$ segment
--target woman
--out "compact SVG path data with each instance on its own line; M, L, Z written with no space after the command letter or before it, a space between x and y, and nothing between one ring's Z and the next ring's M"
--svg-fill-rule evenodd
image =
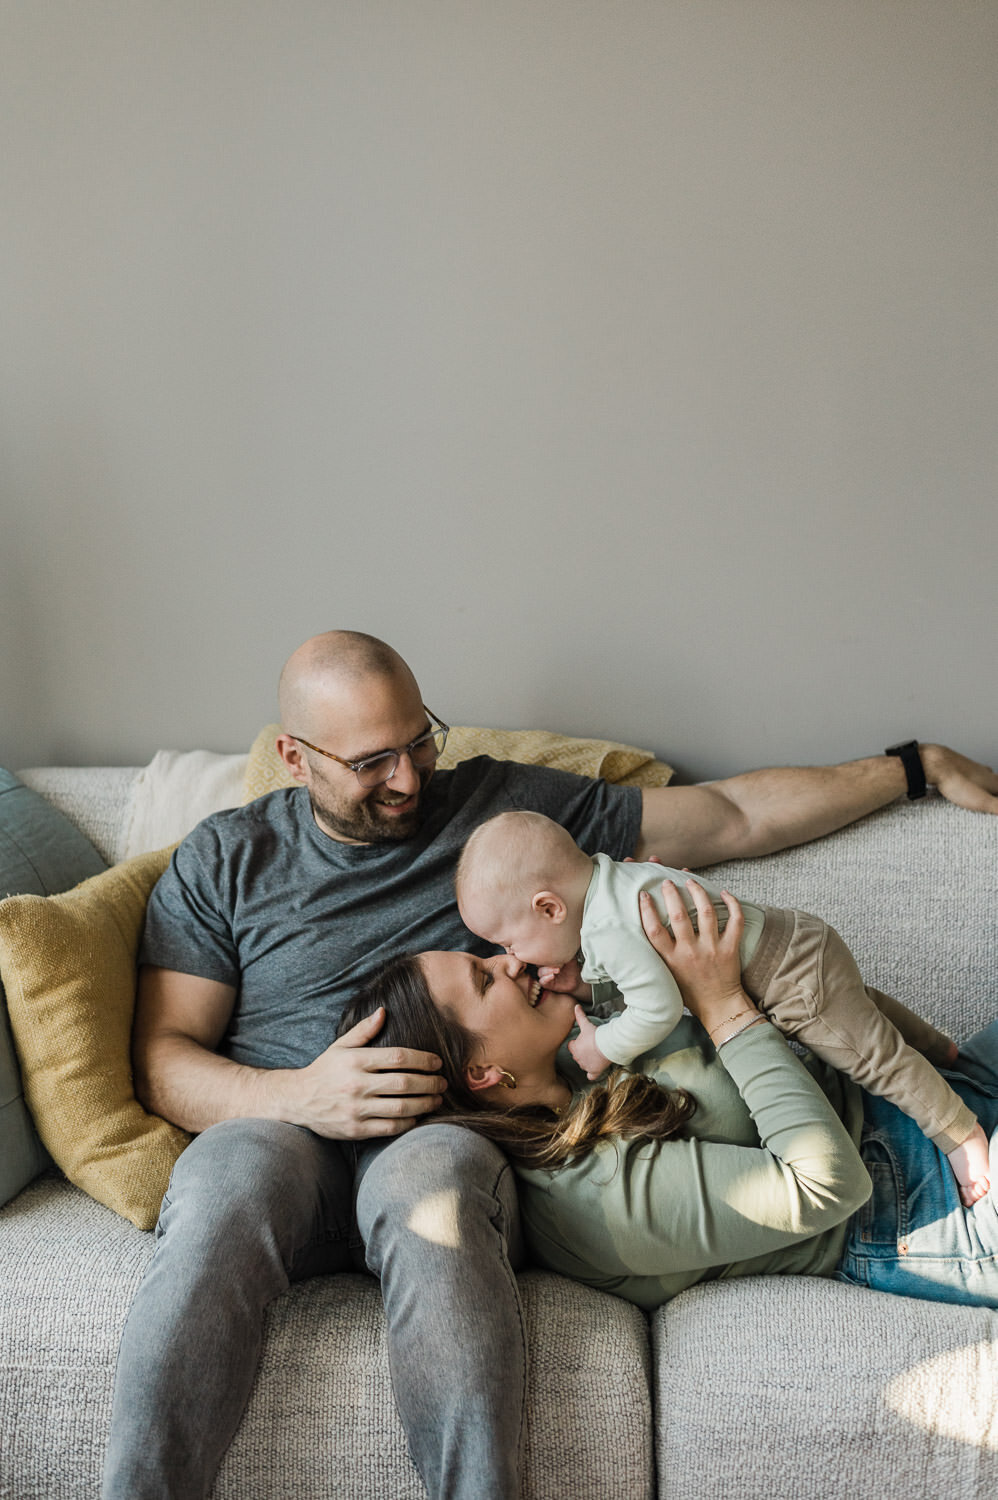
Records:
M341 1031L382 1005L387 1017L377 1041L437 1052L448 1082L444 1113L490 1137L510 1153L521 1181L522 1209L534 1261L651 1309L702 1279L766 1273L825 1274L898 1294L998 1307L998 1218L992 1193L967 1210L946 1161L906 1116L821 1063L801 1060L757 1009L743 986L737 957L743 919L735 898L725 895L731 917L721 934L707 893L690 880L698 917L695 929L675 885L662 885L671 934L645 899L644 930L674 974L692 1013L641 1065L644 1072L589 1086L562 1046L576 1019L573 997L543 990L518 961L507 955L485 960L466 953L429 953L394 964L353 1004ZM982 1121L992 1143L998 1136L998 1021L965 1045L950 1080Z

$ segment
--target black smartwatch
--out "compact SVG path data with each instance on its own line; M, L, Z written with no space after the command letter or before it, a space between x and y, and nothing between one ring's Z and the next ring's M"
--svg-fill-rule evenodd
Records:
M886 748L884 754L891 756L896 756L901 759L907 782L907 796L910 801L926 796L926 779L917 740L910 740Z

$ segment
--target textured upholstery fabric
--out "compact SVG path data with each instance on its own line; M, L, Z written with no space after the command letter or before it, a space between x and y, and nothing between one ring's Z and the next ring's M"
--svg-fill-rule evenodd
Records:
M3 1260L0 1329L0 1494L3 1500L49 1500L96 1495L110 1409L117 1346L127 1310L152 1251L151 1239L50 1171L0 1211L0 1252Z
M136 976L135 961L149 892L168 862L168 849L120 864L59 896L14 896L0 904L0 963L27 1102L39 1134L53 1159L74 1183L145 1230L154 1226L172 1165L190 1137L141 1108L132 1090L130 1047Z
M531 1365L528 1381L528 1420L524 1500L637 1500L653 1491L652 1419L648 1333L645 1316L631 1305L549 1273L527 1272L518 1279L524 1300Z
M0 770L0 899L22 892L42 896L61 891L104 869L104 860L86 837L63 814L7 770ZM8 1200L45 1167L47 1159L24 1100L21 1077L7 1018L6 997L0 983L0 1204Z
M214 1493L216 1500L242 1500L250 1493L262 1500L308 1500L328 1493L349 1495L350 1500L418 1500L426 1494L408 1457L391 1390L383 1318L377 1282L361 1276L341 1276L296 1286L271 1309L265 1358L247 1415L223 1465ZM528 1390L530 1418L526 1447L525 1500L645 1500L652 1482L647 1332L644 1317L615 1298L590 1294L572 1283L541 1272L528 1272L519 1278L532 1360ZM268 1431L274 1478L262 1489L260 1431ZM295 1433L293 1453L277 1456L273 1434ZM325 1389L323 1403L304 1395L319 1384ZM341 1351L334 1375L329 1374L329 1350Z
M53 1175L42 1177L0 1213L0 1306L0 1500L88 1500L97 1493L109 1419L117 1344L134 1291L153 1249L153 1240ZM391 1391L380 1294L373 1278L343 1275L300 1283L270 1309L264 1358L250 1404L215 1485L213 1500L419 1500L425 1493L408 1458ZM651 1491L652 1440L647 1326L637 1309L545 1273L527 1272L521 1279L532 1364L525 1500L646 1500Z
M933 795L920 802L902 801L822 840L764 858L718 865L706 873L735 892L764 903L813 911L837 929L855 954L865 981L894 996L960 1040L993 1019L998 1009L998 818L966 812Z
M657 1436L661 1500L695 1495L704 1500L891 1500L895 1497L945 1497L949 1500L991 1500L998 1491L998 1313L899 1298L834 1282L790 1277L714 1283L689 1290L653 1316Z
M46 767L24 769L17 773L23 783L39 793L54 808L65 814L97 849L106 864L112 864L123 858L130 804L140 768L110 768Z
M181 841L205 816L240 804L248 754L227 755L198 750L186 752L161 751L136 775L130 799L121 858L130 858Z

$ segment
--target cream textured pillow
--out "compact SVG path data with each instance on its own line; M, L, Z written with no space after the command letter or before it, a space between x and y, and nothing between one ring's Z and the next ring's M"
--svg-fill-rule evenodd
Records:
M452 727L445 751L438 762L440 769L450 769L462 761L481 755L489 755L494 759L544 765L623 785L658 787L668 785L674 772L671 766L655 759L651 752L615 742L570 737L543 730L510 731L476 727ZM243 798L245 803L271 791L296 785L273 744L281 727L272 723L259 732L251 748L245 776Z
M39 1135L57 1165L82 1189L144 1230L154 1227L172 1167L190 1137L161 1118L148 1114L134 1097L130 1058L137 955L148 895L169 861L170 849L149 853L115 866L56 896L17 895L0 902L0 965L25 1096Z
M148 765L139 772L133 784L121 858L126 859L159 849L183 839L204 818L217 811L235 807L240 803L248 756L244 754L229 755L199 750L187 751L158 751Z

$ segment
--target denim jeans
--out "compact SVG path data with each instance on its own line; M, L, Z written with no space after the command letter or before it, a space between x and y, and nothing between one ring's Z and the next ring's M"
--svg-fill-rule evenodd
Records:
M978 1117L991 1143L992 1190L969 1209L962 1205L954 1175L944 1155L931 1145L912 1120L882 1098L864 1095L864 1130L860 1149L873 1181L873 1197L853 1216L838 1273L840 1279L890 1293L940 1301L998 1308L998 1024L997 1020L962 1045L955 1068L946 1072L949 1082Z
M214 1126L195 1139L177 1162L157 1226L157 1248L130 1310L119 1353L111 1428L102 1492L104 1500L204 1500L243 1413L261 1355L264 1310L293 1280L366 1266L380 1277L387 1316L393 1389L414 1461L433 1500L514 1500L519 1494L526 1370L523 1318L511 1264L521 1256L514 1176L495 1147L467 1131L438 1123L359 1149L280 1122L236 1119Z

